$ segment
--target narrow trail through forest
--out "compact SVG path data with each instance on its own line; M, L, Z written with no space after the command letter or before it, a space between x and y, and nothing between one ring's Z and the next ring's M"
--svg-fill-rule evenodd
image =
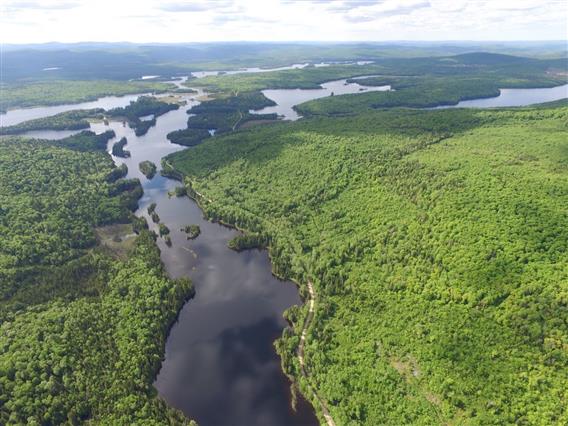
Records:
M301 333L300 342L298 348L298 357L300 364L302 375L307 379L308 385L319 403L324 417L328 426L336 426L336 425L326 405L323 400L318 394L315 388L310 384L309 380L310 376L305 363L304 354L307 331L312 322L315 315L315 293L312 282L308 280L307 283L309 292L308 313Z
M235 131L237 127L241 120L242 120L243 116L242 112L239 109L239 117L237 121L236 121L232 127L232 131Z

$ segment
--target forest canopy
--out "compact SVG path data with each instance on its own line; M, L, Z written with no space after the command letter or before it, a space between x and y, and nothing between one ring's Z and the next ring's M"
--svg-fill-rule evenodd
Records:
M60 141L33 140L14 137L0 138L0 377L0 424L75 424L87 422L98 424L192 424L192 422L157 398L152 383L160 363L167 331L184 301L193 295L193 288L188 279L171 280L164 271L153 235L130 215L143 191L137 180L125 180L126 167L116 168L105 150L107 141L114 133L98 135L86 132ZM123 255L118 256L106 248L101 229L112 230L124 241ZM140 234L132 238L132 230Z
M211 139L192 149L170 155L167 162L184 175L190 192L196 195L208 217L237 225L267 240L275 273L304 283L311 279L317 292L315 321L308 331L305 357L311 376L311 386L315 386L337 424L434 424L445 423L500 424L562 424L568 421L564 400L568 367L567 300L568 174L566 126L568 109L560 103L551 106L505 110L375 111L348 117L318 118L278 124ZM277 345L287 372L299 378L302 389L309 389L295 356L305 309L290 313L296 334L286 333Z

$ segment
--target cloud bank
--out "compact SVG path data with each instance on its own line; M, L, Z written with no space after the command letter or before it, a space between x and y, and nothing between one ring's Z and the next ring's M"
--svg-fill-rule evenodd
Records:
M137 0L137 2L120 2L109 0L56 1L2 0L0 4L0 36L3 43L32 43L52 41L71 42L90 40L99 41L163 42L237 41L347 41L434 40L563 40L567 38L568 2L563 0L299 0L203 0L181 1Z

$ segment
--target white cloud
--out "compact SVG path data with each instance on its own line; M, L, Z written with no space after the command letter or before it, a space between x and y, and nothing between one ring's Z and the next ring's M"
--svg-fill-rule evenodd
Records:
M37 10L63 10L68 9L75 8L80 6L80 2L76 1L27 1L21 0L23 1L5 1L2 6L8 10L14 11Z
M344 17L347 21L355 23L360 22L368 22L377 20L385 17L392 16L409 15L421 9L430 7L430 3L426 0L384 0L386 1L372 3L368 3L362 6L354 8L345 12Z
M561 0L350 0L311 1L305 0L203 0L181 1L138 0L134 2L122 2L114 0L41 0L0 0L0 40L5 43L60 41L64 42L85 41L180 42L238 40L269 41L296 40L369 40L373 41L394 40L490 40L567 39L568 2Z
M160 3L157 6L158 9L168 12L199 12L210 11L213 9L216 11L222 10L228 7L231 7L235 5L233 1L221 0L212 1L202 0L195 1L180 1Z

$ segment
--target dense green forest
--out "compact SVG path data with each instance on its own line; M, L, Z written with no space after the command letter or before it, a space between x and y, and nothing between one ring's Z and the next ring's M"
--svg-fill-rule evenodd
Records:
M128 106L115 108L108 110L107 113L110 117L124 119L128 122L129 126L135 130L135 136L141 136L146 134L150 127L156 125L156 118L170 111L179 109L179 104L161 101L160 99L150 96L140 96L135 101L131 101ZM142 117L151 115L151 119L141 120Z
M188 128L171 132L167 135L167 139L171 142L177 144L187 146L192 146L197 145L207 138L211 136L207 129L202 129Z
M137 180L124 180L126 167L116 168L104 149L112 131L99 136L84 131L80 135L53 142L10 137L0 138L0 364L0 424L76 424L86 422L98 424L186 424L190 421L156 397L152 383L160 363L167 330L184 301L194 293L189 280L171 280L166 275L152 234L130 212L143 192ZM110 250L108 241L120 242L118 251ZM133 229L140 234L132 238Z
M0 100L0 110L5 111L9 109L39 106L44 105L56 105L91 101L100 97L113 95L118 96L129 94L154 92L155 93L166 91L174 85L161 82L97 80L93 81L44 81L7 84L1 84L2 96Z
M387 57L421 57L444 56L477 51L482 51L544 58L565 56L566 46L562 41L546 42L513 42L507 43L500 42L406 43L385 42L345 43L269 43L247 42L215 43L195 43L171 45L139 45L127 43L92 43L9 46L5 44L3 52L3 78L5 82L43 80L94 80L101 79L122 80L137 79L144 75L187 75L189 71L212 70L237 70L244 67L261 67L265 68L285 66L295 63L318 63L323 61L340 62L363 60L374 60ZM57 66L58 70L48 71L43 69Z
M0 134L8 135L9 134L16 134L29 131L40 130L78 130L90 128L90 123L87 119L103 119L104 109L100 109L80 110L75 110L64 112L51 116L30 120L14 125L0 128Z
M287 313L295 332L286 331L277 345L286 371L298 379L306 397L313 398L307 382L319 392L337 424L568 424L566 397L568 298L568 217L565 210L568 203L568 109L559 101L546 107L503 110L373 111L350 117L320 117L256 128L206 140L198 147L170 155L167 160L184 175L188 193L196 197L209 217L237 225L267 240L275 273L298 281L306 292L305 282L312 280L316 290L316 316L309 330L304 355L311 379L301 376L296 351L307 307L292 309Z
M244 65L273 66L309 61L307 68L189 79L186 85L205 87L212 97L188 110L187 128L168 133L170 142L193 147L171 155L163 163L162 174L184 182L169 195L195 197L208 217L247 230L227 243L230 249L269 248L275 274L297 281L306 300L308 280L316 289L316 312L308 330L304 357L309 375L303 376L296 353L308 306L290 308L285 315L292 325L275 344L284 368L319 411L321 406L310 389L316 389L337 424L567 424L568 270L568 106L566 100L519 109L422 111L391 107L426 107L497 95L505 87L550 87L566 83L566 59L558 59L558 50L494 47L499 53L541 53L541 59L475 52L465 46L294 45L236 45L124 47L114 51L14 51L7 54L6 81L2 83L1 109L92 100L100 96L172 91L168 78L201 69L238 69ZM138 179L126 179L127 166L115 167L106 150L113 130L97 135L89 131L56 141L0 136L0 424L186 424L191 422L158 398L152 384L164 352L165 336L183 303L195 293L188 279L171 280L162 266L156 238L171 246L170 228L161 221L154 202L147 210L159 233L149 232L145 219L132 216L143 191ZM156 124L157 117L181 106L166 99L143 95L126 107L109 110L75 110L1 129L3 135L43 129L86 130L91 119L125 120L139 137ZM313 88L338 78L370 85L390 85L394 91L332 96L296 106L308 119L243 130L257 121L277 121L276 114L254 115L248 111L275 104L261 92L268 88ZM125 137L111 147L114 156L130 157ZM156 172L156 165L146 160L138 167L150 180ZM44 77L40 69L57 65L61 80ZM197 224L182 227L190 240L201 235ZM127 80L145 74L161 75L154 81ZM325 60L342 61L323 68L312 64ZM356 59L373 59L372 64L347 63Z
M377 59L374 63L365 65L335 65L327 67L310 67L302 69L286 70L262 73L257 73L211 76L195 80L190 80L186 84L194 86L202 86L221 91L251 91L267 89L289 89L294 88L311 89L318 88L320 84L328 81L360 76L430 76L449 79L458 77L462 83L472 79L481 80L477 85L483 82L497 84L501 87L538 87L556 85L566 82L566 76L562 72L567 66L566 59L554 59L542 60L490 53L472 53L447 57L433 58L391 58Z
M148 160L146 160L139 163L139 168L142 173L149 179L151 179L155 176L157 168L156 164Z

